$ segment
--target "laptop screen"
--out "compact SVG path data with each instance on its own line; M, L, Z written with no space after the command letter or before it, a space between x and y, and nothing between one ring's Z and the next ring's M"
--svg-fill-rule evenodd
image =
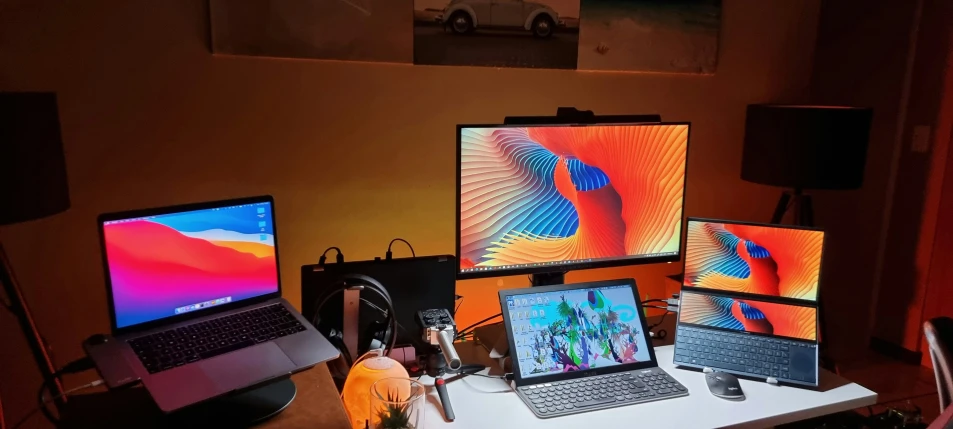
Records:
M822 231L802 228L734 223L689 219L687 230L684 275L684 287L719 290L770 297L785 298L815 302L817 298L824 235Z
M279 291L272 207L270 201L247 204L102 222L102 229L117 328L123 328Z
M651 360L645 335L642 331L643 325L631 286L624 284L598 287L551 291L535 293L529 288L525 294L515 294L506 297L506 311L509 318L515 353L512 349L510 355L516 357L517 366L522 378L528 378L567 372L609 367L627 363L646 362Z

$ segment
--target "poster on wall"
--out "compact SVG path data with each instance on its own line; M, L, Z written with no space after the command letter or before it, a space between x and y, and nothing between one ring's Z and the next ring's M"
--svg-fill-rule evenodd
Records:
M210 0L210 12L213 53L256 56L411 63L413 59L413 27L411 11L414 0Z
M580 11L580 30L578 49L578 70L675 72L680 73L711 74L715 72L717 61L718 41L721 23L721 0L581 0Z
M579 0L414 0L413 25L413 55L415 64L565 69L576 69L579 34Z

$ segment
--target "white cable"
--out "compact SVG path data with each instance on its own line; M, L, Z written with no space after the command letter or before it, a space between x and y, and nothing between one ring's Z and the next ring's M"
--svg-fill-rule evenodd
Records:
M51 402L62 397L69 395L78 391L102 385L104 381L100 379L90 383L73 388L50 398L44 398L45 395L41 395L42 401L40 405L29 412L18 422L11 427L11 429L16 429L20 427L25 423L35 414L40 411L41 407L44 407Z
M44 399L44 405L50 402L78 391L102 385L105 382L101 379L87 384L72 388L60 394L48 399Z

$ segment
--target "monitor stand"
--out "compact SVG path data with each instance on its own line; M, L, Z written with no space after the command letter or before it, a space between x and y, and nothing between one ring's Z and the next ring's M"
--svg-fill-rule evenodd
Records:
M542 286L557 285L564 284L565 278L565 271L559 271L555 272L537 273L531 275L532 286Z
M491 358L499 359L502 367L505 359L508 354L508 343L506 333L502 322L499 322L474 329L474 337L488 350ZM566 271L557 271L555 272L536 273L531 275L531 283L533 287L542 286L559 285L564 284Z

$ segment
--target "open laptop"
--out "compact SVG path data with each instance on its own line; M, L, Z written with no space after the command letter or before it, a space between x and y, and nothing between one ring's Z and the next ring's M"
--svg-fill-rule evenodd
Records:
M818 290L824 240L823 231L811 228L688 218L684 274L675 344L674 363L679 366L714 369L773 382L818 387Z
M657 365L655 353L651 345L646 322L634 279L623 279L499 291L499 295L513 366L514 381L518 395L537 417L546 418L689 395L686 388Z
M98 222L104 260L113 342L116 346L114 366L126 365L142 382L162 411L171 412L199 402L297 372L338 356L338 351L281 296L274 204L270 196L258 197L100 215ZM100 368L102 374L119 372ZM107 386L120 381L106 379Z

